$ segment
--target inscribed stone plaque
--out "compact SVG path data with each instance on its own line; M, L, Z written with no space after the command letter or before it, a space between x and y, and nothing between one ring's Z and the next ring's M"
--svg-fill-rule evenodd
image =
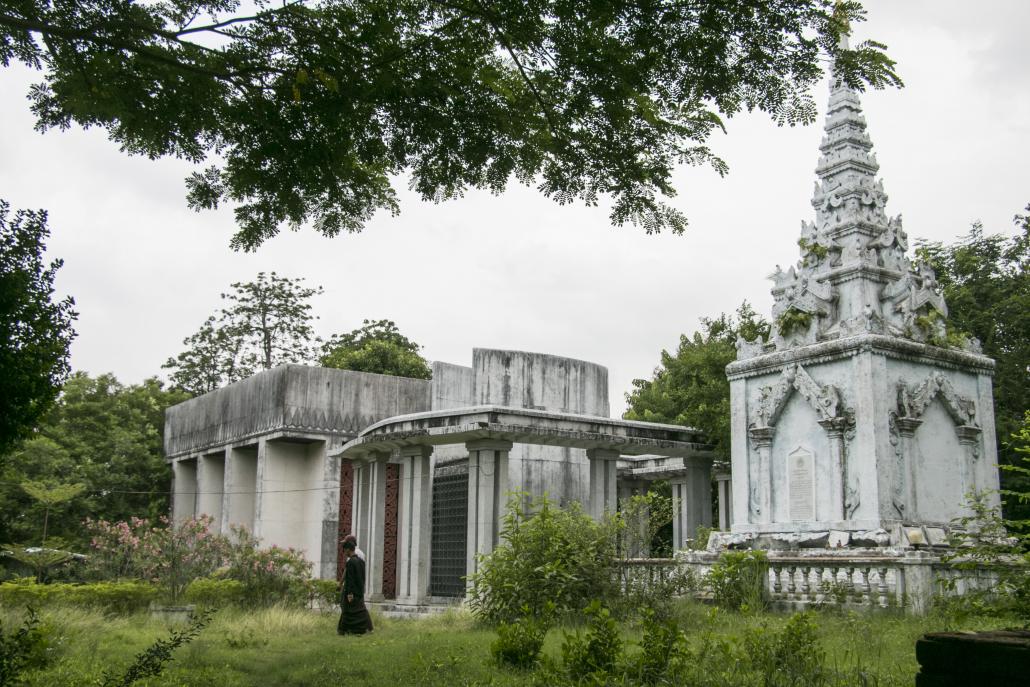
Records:
M813 457L810 452L802 448L798 448L788 455L789 503L789 515L791 521L809 521L814 520L814 510Z

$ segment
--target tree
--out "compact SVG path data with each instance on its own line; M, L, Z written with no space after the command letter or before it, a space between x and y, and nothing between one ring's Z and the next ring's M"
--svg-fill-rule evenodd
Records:
M973 224L968 234L948 246L938 242L918 242L917 255L933 267L949 310L948 325L979 339L985 354L995 359L994 394L999 460L1003 465L1016 465L1020 460L1011 437L1018 435L1023 425L1025 411L1030 408L1030 386L1027 382L1030 371L1030 272L1030 215L1015 215L1016 234L1009 237L999 234L985 235L980 222ZM1030 478L1020 472L1002 471L1003 485L1009 490L1030 491ZM1030 519L1030 504L1011 501L1007 506L1006 518Z
M0 542L36 542L46 506L28 496L19 485L28 482L55 484L81 483L86 489L80 496L63 504L60 518L50 517L47 537L52 541L60 539L69 545L84 545L86 538L82 523L86 516L109 520L127 520L134 516L155 518L168 512L171 472L163 457L162 431L165 408L188 399L188 393L166 388L154 377L137 385L123 386L110 373L93 377L79 371L70 377L53 407L40 421L35 434L13 451L0 474Z
M0 457L31 432L34 424L52 403L69 372L69 346L75 335L72 324L77 315L73 308L74 302L71 296L55 303L53 284L56 273L63 263L60 259L44 264L43 255L48 232L46 211L18 211L8 220L9 204L0 199L0 371Z
M347 334L334 336L324 344L320 364L326 367L422 379L431 379L433 370L419 352L421 347L401 334L392 320L364 321L362 327Z
M72 484L53 484L41 481L27 481L21 483L21 487L27 494L44 507L44 514L41 547L45 549L50 512L54 507L78 497L85 489L85 485L80 483Z
M227 304L217 315L210 316L197 332L182 341L187 348L175 358L169 358L162 367L173 371L169 378L177 386L194 394L201 394L250 376L260 369L268 369L284 363L307 362L315 358L312 344L318 341L313 332L310 298L323 292L322 287L309 288L303 285L303 278L291 278L260 272L254 282L232 283L232 293L220 295Z
M882 44L867 41L847 50L839 40L865 12L856 0L804 0L632 3L605 1L508 3L479 0L320 0L265 3L245 14L236 0L157 0L153 2L24 0L0 9L0 61L17 60L46 74L29 92L38 129L101 126L127 152L155 158L170 155L212 165L187 178L188 203L199 210L233 202L239 229L231 245L251 251L286 225L295 227L309 221L326 236L359 230L377 210L399 211L393 181L402 176L426 201L456 198L472 187L500 193L512 177L563 204L578 199L593 206L603 194L612 198L612 222L641 224L648 232L684 231L686 217L657 198L675 194L670 178L675 164L709 164L721 175L727 167L705 144L724 119L746 109L767 112L780 124L811 123L817 114L810 90L820 80L824 53L835 60L837 75L853 87L901 85Z
M725 367L736 358L735 344L739 336L750 341L768 338L771 326L745 302L737 309L735 317L722 314L717 318L701 318L702 329L691 336L682 335L675 355L663 350L661 354L661 363L650 380L639 379L633 380L633 391L626 396L629 408L624 415L624 419L687 425L704 431L719 457L730 458L730 393Z

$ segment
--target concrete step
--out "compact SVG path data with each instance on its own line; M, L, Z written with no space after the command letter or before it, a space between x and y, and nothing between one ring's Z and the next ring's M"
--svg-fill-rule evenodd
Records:
M376 602L368 604L369 608L388 618L409 619L423 618L442 613L450 609L457 608L458 604L421 604L417 605L401 604L390 602Z

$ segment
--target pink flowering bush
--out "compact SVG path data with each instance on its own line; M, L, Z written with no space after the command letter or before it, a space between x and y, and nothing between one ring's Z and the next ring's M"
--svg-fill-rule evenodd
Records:
M276 603L306 603L312 594L311 577L312 564L304 559L302 554L297 549L274 546L263 549L258 547L259 541L244 527L234 526L231 531L227 568L222 574L226 577L240 581L245 585L251 604L264 606Z
M133 578L138 578L137 562L140 545L145 532L150 526L147 520L134 517L129 521L111 522L86 518L84 524L91 537L90 542L91 553L88 563L88 572L90 577L103 580Z
M211 517L205 515L173 524L163 516L156 525L145 519L133 518L129 522L85 521L91 540L90 573L94 579L141 579L162 587L170 603L179 603L191 582L207 578L236 580L244 586L242 597L248 605L269 605L275 603L306 603L312 596L311 565L298 550L274 546L262 549L259 540L244 527L234 526L229 537L211 533Z
M210 533L211 517L205 515L173 524L163 516L155 526L145 519L133 518L128 522L86 521L86 527L90 532L92 553L90 566L95 575L103 579L135 578L145 580L164 588L170 603L178 603L189 581L210 575L224 564L229 543L224 537Z

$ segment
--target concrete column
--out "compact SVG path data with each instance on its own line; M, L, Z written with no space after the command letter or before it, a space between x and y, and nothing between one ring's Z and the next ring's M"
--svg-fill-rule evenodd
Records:
M747 522L754 523L769 523L773 522L771 484L771 447L775 431L775 427L754 427L749 430L751 442L758 453L758 462L748 460L748 465L753 467L749 481L751 492L749 496L749 514Z
M252 534L260 540L264 537L267 527L264 522L266 506L266 497L264 484L265 476L268 471L268 441L261 438L258 442L254 484Z
M818 422L827 433L830 449L830 457L829 512L825 514L817 513L817 519L832 521L842 521L846 516L844 509L844 492L847 467L844 463L844 435L846 428L844 418L835 418Z
M243 526L250 532L254 532L256 487L257 451L253 448L230 448L226 449L222 519L222 531L228 533L233 525Z
M197 458L185 458L177 460L172 463L173 473L173 521L180 522L196 516L198 484L197 473Z
M732 521L732 474L723 473L716 476L718 503L718 526L720 530L728 530Z
M735 529L746 530L749 524L754 522L749 505L752 488L751 480L752 474L751 468L752 456L749 445L747 409L747 380L742 378L730 380L731 418L731 473L732 485L731 494L734 501L730 510L730 526Z
M401 603L420 604L428 598L431 551L432 521L432 446L413 446L400 449L400 493L398 519L398 579L397 598Z
M370 459L363 466L366 472L366 512L367 528L365 553L366 557L366 586L368 598L373 601L382 600L385 541L386 468L390 455L385 453L370 453Z
M674 552L686 548L687 541L690 537L686 515L687 485L687 475L678 475L670 479L673 513L673 533L672 546Z
M915 432L922 423L922 420L908 417L900 417L896 419L903 460L903 472L899 477L903 482L902 493L905 499L905 521L910 522L918 522L918 504L917 500L918 468L912 449Z
M586 450L590 468L590 497L589 512L595 519L600 520L605 513L615 513L617 509L617 461L620 456L619 450L603 448L594 448Z
M695 537L699 526L711 527L712 522L711 511L711 465L706 461L688 465L683 475L674 477L670 480L673 500L673 550L685 549L688 539Z
M314 573L322 579L335 579L336 575L339 532L340 470L340 457L328 457L329 450L335 446L323 441L320 458L321 464L321 489L320 494L321 504L319 516L321 520L321 535L319 543L321 547L321 557L320 569Z
M976 464L981 454L981 430L978 426L964 425L956 428L960 444L963 448L962 461L962 489L963 499L967 493L978 491L979 487L976 477Z
M500 521L505 512L508 490L508 466L509 452L513 446L512 442L486 439L467 442L466 447L469 453L469 482L466 574L470 575L478 570L478 555L488 555L499 542Z
M198 515L209 515L212 519L210 530L214 533L220 533L222 529L225 471L225 453L203 455L197 459L197 501L196 510Z
M368 505L369 495L368 491L370 470L366 461L356 460L353 463L353 492L351 520L352 525L351 529L357 540L358 546L363 552L367 552L369 531Z

